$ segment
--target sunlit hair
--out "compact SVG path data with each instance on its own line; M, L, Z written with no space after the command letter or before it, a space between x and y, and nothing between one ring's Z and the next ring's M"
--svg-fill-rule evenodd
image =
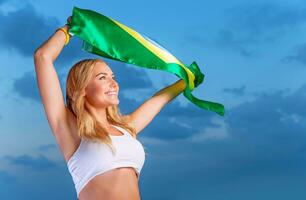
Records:
M89 139L95 142L103 142L108 145L111 149L114 154L116 151L113 145L110 137L106 129L104 124L98 122L94 116L89 112L85 104L86 99L85 96L85 88L89 83L93 74L94 67L97 62L106 63L102 60L97 58L95 59L85 59L80 61L73 65L68 74L66 84L66 96L67 108L73 113L77 120L78 134L80 138L85 137L83 138ZM136 139L136 133L134 128L128 124L126 120L121 113L117 105L113 105L106 108L107 119L109 123L127 129Z

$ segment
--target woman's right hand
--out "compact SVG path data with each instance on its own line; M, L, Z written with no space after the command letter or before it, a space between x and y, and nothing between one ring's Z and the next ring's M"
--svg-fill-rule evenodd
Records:
M71 38L73 35L69 33L70 26L68 25L71 24L71 19L72 19L70 15L67 19L67 22L64 27L65 27L68 32Z
M71 21L71 17L70 15L67 19L67 23L69 23L70 25Z

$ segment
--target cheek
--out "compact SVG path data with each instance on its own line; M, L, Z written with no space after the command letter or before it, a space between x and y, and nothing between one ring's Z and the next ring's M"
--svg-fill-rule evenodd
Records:
M103 93L107 92L106 88L102 87L104 86L100 84L96 84L93 88L92 95L93 98L99 101L105 98L105 94Z
M94 90L96 91L93 91L97 94L95 95L103 95L106 91L106 89L102 86L104 85L98 84L96 86L95 84Z
M100 97L98 96L104 95L105 91L106 92L104 88L101 84L94 84L87 87L89 88L85 89L88 91L86 91L89 96L94 99L96 99Z

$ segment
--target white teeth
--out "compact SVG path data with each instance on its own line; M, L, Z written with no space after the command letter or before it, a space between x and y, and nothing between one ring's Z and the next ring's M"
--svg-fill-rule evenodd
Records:
M118 93L114 92L107 92L104 94L111 95L116 95Z

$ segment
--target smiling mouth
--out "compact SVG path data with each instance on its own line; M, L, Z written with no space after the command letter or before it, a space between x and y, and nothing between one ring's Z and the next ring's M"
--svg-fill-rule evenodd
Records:
M106 92L105 94L108 96L116 96L117 94L117 92Z

